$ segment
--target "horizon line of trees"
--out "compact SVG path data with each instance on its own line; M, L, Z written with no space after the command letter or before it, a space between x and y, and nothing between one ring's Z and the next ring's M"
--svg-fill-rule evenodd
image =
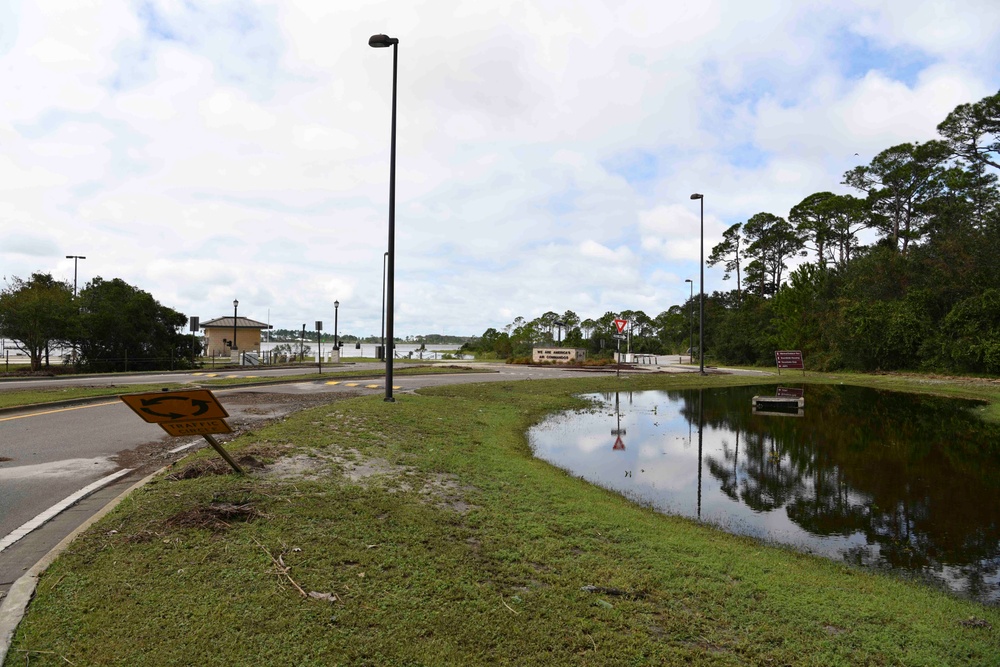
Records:
M676 305L652 318L641 310L609 311L597 318L582 319L571 309L561 315L551 310L530 321L518 316L501 330L489 328L480 336L474 338L462 346L462 352L502 359L530 357L533 347L558 345L586 349L591 356L612 356L617 348L615 319L623 319L629 322L624 332L628 339L622 347L622 352L657 354L686 354L692 337L692 315L696 313L696 298L682 305Z
M790 210L786 219L764 211L730 227L708 257L709 266L722 265L725 280L736 275L736 290L706 296L705 352L723 363L772 364L775 349L801 349L809 366L817 369L920 370L981 374L1000 374L1000 192L996 180L1000 162L1000 92L976 102L957 106L938 126L939 139L901 144L884 149L868 163L846 171L841 182L859 195L814 192ZM874 231L875 243L863 246L857 236L864 230ZM788 264L794 257L806 260L789 273Z
M996 174L1000 167L1000 92L976 102L957 106L938 126L940 139L899 144L883 150L868 163L845 172L842 182L858 195L821 192L808 195L784 217L762 211L728 228L706 262L722 268L724 281L736 276L736 289L705 294L705 355L721 363L773 365L775 350L802 349L807 366L814 369L921 370L982 374L1000 374L1000 191ZM531 347L562 342L600 354L614 349L612 321L618 317L629 321L632 352L671 353L688 349L688 336L698 341L697 295L651 318L641 311L624 311L582 321L572 310L560 316L552 310L531 321L518 317L501 331L491 328L463 347L465 351L505 358L530 356ZM869 229L877 241L864 246L858 236ZM791 260L806 260L790 271Z
M95 277L75 297L71 284L53 279L52 274L37 272L27 280L13 277L0 293L0 335L29 357L32 372L49 366L49 351L57 347L74 349L75 365L88 371L150 370L193 367L202 344L194 335L179 333L189 320L184 314L162 305L148 293L117 278L111 280Z
M395 343L448 344L462 344L471 340L473 336L459 336L440 334L394 336ZM284 328L271 330L269 339L276 342L286 342L299 341L302 336L302 330L284 329ZM381 344L381 336L376 334L361 337L354 334L340 334L338 340L347 343L356 343ZM332 343L335 335L331 332L323 331L320 339L325 343ZM306 328L305 333L307 340L316 340L316 330Z

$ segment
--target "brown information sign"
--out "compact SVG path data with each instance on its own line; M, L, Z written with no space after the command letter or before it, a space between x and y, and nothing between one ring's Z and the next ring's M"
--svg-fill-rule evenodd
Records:
M796 350L787 350L785 351L775 351L777 369L797 369L804 370L802 351Z
M147 422L159 424L174 422L188 422L212 420L219 420L229 416L227 412L209 390L190 390L189 391L161 392L121 396L121 400Z
M223 419L212 419L210 420L170 422L164 422L159 424L166 432L172 436L181 436L226 433L230 433L233 431Z

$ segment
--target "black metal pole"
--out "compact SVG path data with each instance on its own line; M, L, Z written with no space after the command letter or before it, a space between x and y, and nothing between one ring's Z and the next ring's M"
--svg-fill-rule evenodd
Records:
M387 347L386 354L385 402L394 402L392 391L393 352L392 352L394 337L393 325L394 305L394 266L395 262L394 239L395 211L395 178L396 144L397 94L398 48L399 40L383 34L377 34L370 37L369 46L376 48L384 48L392 46L393 52L391 119L389 198L388 244L387 253L387 270L386 318L385 335Z
M394 338L394 262L395 258L394 247L395 179L396 145L397 91L397 70L398 40L394 40L393 45L392 103L391 118L390 177L388 240L388 256L386 310L386 336L389 348L386 352L386 363L385 402L395 402L392 392L393 376L393 355L392 351Z
M231 349L234 350L238 350L237 341L237 324L238 302L234 300L234 314L233 335L233 339Z
M77 295L77 286L78 264L78 260L82 259L86 259L86 256L66 256L66 258L74 259L74 290L73 294L75 298Z
M699 345L700 373L704 376L704 299L705 295L704 288L704 196L699 196L700 204L700 256L700 311L699 334Z
M339 341L338 334L339 328L338 324L339 310L339 301L335 301L335 320L334 339L335 350L338 355L338 362L339 360Z
M700 283L699 306L700 320L699 329L699 345L700 373L704 376L704 298L705 294L704 289L704 195L699 193L695 193L690 196L692 200L696 199L700 201Z
M385 357L385 324L386 302L386 266L389 252L385 252L384 255L382 282L382 312L381 335L381 344L383 356L383 360Z

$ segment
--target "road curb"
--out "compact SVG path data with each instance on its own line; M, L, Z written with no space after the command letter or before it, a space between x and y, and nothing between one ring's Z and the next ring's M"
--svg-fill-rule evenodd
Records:
M134 491L143 486L166 470L166 466L135 483L108 503L95 514L64 538L24 574L14 582L6 596L0 602L0 666L4 663L15 632L26 611L28 605L32 598L40 577L62 552L81 534L106 515Z

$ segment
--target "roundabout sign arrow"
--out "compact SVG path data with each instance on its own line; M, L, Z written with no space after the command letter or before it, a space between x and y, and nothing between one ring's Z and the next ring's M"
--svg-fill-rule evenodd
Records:
M192 421L213 420L229 417L228 413L209 390L191 390L185 391L138 394L122 396L122 401L147 422L159 424L180 421Z

